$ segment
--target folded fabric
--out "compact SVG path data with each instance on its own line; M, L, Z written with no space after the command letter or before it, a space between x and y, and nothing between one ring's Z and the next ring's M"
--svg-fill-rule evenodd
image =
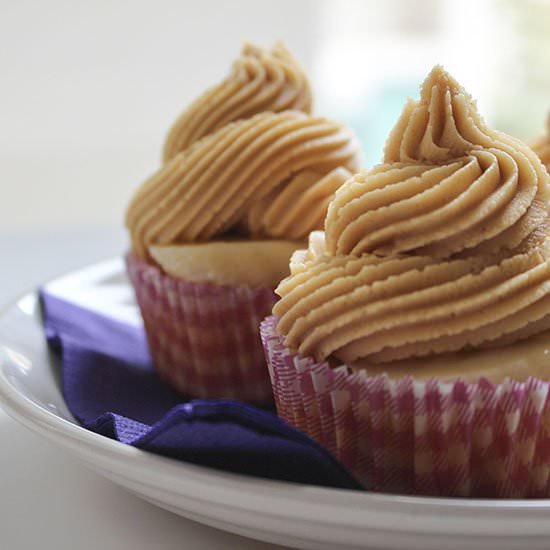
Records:
M158 378L152 367L143 329L88 310L43 291L41 293L45 332L51 348L61 355L63 393L68 407L77 420L89 430L144 450L181 460L243 474L274 479L333 487L356 489L362 488L349 472L327 451L301 432L289 426L271 412L230 400L187 400L174 392Z

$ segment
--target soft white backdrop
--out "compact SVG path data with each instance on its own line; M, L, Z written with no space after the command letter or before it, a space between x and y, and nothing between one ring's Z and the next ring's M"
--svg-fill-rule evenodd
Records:
M310 58L313 44L311 18L314 3L306 0L267 2L250 0L214 1L159 0L154 2L100 0L92 2L61 0L39 2L3 0L0 4L0 167L1 173L0 230L114 224L119 220L131 189L157 167L164 133L176 115L195 95L224 75L245 38L269 44L280 37L286 40L306 64Z

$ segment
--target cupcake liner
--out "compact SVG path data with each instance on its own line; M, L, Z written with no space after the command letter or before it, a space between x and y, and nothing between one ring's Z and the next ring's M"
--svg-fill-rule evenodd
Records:
M283 419L309 435L323 445L351 470L367 490L422 495L514 498L550 497L550 382L532 378L520 383L509 379L496 385L483 378L477 384L462 381L442 382L437 380L419 381L410 376L393 381L386 375L368 376L365 371L353 371L345 366L331 368L327 362L317 362L312 358L302 358L285 347L283 338L276 333L276 317L268 317L261 325L261 334L278 412Z
M226 286L209 283L197 283L174 278L165 274L159 268L129 254L126 259L127 268L142 315L154 366L161 377L178 391L195 398L231 398L257 404L267 404L272 402L272 391L258 330L261 320L269 314L277 298L271 288L253 288L246 286Z

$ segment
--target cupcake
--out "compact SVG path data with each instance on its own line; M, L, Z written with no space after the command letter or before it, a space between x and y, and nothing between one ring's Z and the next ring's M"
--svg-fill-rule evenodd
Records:
M258 404L268 403L273 397L258 330L261 321L270 311L277 298L272 289L288 272L288 257L302 245L311 230L322 228L327 206L337 188L358 168L359 152L354 134L342 124L310 115L311 95L308 79L288 51L280 44L269 52L247 44L227 78L194 101L174 124L164 145L163 165L134 195L127 210L126 223L131 239L131 250L127 256L128 271L144 321L153 362L160 376L180 392L198 398L234 398Z
M278 410L281 417L329 448L369 490L443 496L501 497L549 497L550 493L550 309L549 176L535 153L521 141L489 128L477 112L475 102L442 67L435 67L422 86L420 101L408 101L387 142L383 164L357 174L339 188L328 210L324 232L312 233L308 250L294 253L290 275L275 290L281 299L260 327Z
M547 119L547 125L546 134L539 138L532 146L534 150L537 154L549 172L550 170L550 114Z

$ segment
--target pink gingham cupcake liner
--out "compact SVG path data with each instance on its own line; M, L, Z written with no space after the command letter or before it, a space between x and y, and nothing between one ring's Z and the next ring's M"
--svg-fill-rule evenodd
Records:
M208 283L190 282L168 276L157 267L130 254L126 257L127 269L143 319L153 363L159 375L179 392L195 398L230 398L257 404L266 404L272 402L272 392L258 329L261 320L269 314L277 298L272 289L243 286L225 286Z
M326 362L317 362L312 358L302 358L285 347L284 338L276 333L277 318L270 316L261 323L261 334L278 412L283 419L317 440L352 471L368 490L420 495L516 498L550 497L550 383L532 377L524 382L508 380L496 385L483 378L477 383L414 380L411 376L392 381L387 375L368 376L366 371L353 371L345 366L333 368Z

